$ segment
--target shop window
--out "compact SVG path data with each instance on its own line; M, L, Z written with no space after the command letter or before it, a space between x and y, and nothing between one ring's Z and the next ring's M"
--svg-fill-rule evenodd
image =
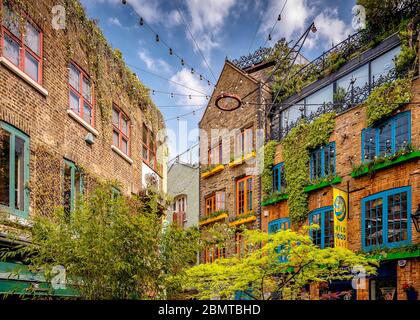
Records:
M310 235L312 239L313 243L321 248L334 247L334 218L333 207L327 207L321 208L311 212L309 216L309 223L318 225L320 229L312 230L310 231Z

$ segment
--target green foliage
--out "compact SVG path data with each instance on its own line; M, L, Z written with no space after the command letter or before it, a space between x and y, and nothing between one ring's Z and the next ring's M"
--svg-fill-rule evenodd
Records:
M294 128L292 129L282 142L283 157L285 161L286 192L288 195L288 204L292 221L297 222L306 220L308 211L308 200L304 188L309 183L309 151L314 148L321 145L327 144L335 126L335 113L327 113L310 123L302 121Z
M228 214L228 211L226 210L219 210L217 211L216 211L208 215L204 216L203 215L200 219L200 222L203 221L213 218L214 218L220 215L225 213Z
M34 218L30 244L19 245L13 252L9 251L1 255L3 259L13 256L23 257L22 261L34 271L44 270L47 279L51 279L53 266L60 265L65 267L67 278L78 291L83 299L138 299L164 298L164 289L168 284L169 275L182 273L183 269L196 261L196 253L199 248L199 234L197 230L184 231L173 226L162 228L160 212L159 196L149 193L148 197L136 196L129 198L113 195L112 184L106 184L97 188L78 204L70 216L59 208L52 217L38 216Z
M398 74L402 74L408 70L413 69L416 65L415 61L417 57L417 52L418 48L417 46L418 42L414 39L414 30L412 30L412 24L402 23L400 28L399 35L401 42L401 50L400 54L396 58L395 63L395 67Z
M392 112L399 108L402 104L410 102L411 96L411 76L403 79L398 79L393 82L383 84L372 91L365 103L367 110L368 125L371 125L384 118L392 114Z
M294 232L290 230L280 231L274 234L268 234L259 230L245 230L244 234L247 247L243 258L233 257L220 259L212 263L202 264L191 268L183 275L179 276L185 290L197 290L196 297L200 299L232 299L236 291L243 291L248 290L255 299L271 299L273 293L279 294L282 299L299 299L299 293L304 286L316 282L351 279L351 269L356 266L363 267L368 275L375 273L378 262L344 248L333 248L321 249L313 244L311 239L307 234ZM287 257L286 261L280 262L279 257Z
M229 218L229 221L232 222L240 220L249 218L255 216L255 212L251 211L253 212L250 212L246 214L236 215L232 217Z
M276 152L276 148L278 144L278 142L271 140L264 145L264 164L262 173L261 177L262 183L262 190L265 195L271 194L272 190L272 171L274 163L274 160Z

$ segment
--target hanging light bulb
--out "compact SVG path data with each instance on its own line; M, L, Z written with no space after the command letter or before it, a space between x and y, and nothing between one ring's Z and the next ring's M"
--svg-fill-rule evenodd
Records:
M200 80L203 80L203 77L200 73Z
M269 33L268 40L269 41L273 40L272 39L271 33L270 35Z
M174 96L174 94L172 93L170 93L171 98L175 97Z
M169 48L169 54L172 55L173 55L173 49L171 48Z
M193 114L194 117L195 115L195 109L192 114Z
M192 96L190 94L189 97L190 101L192 98Z
M191 74L194 74L194 70L195 69L191 68Z
M159 40L159 36L160 35L156 34L156 42L157 42L161 41Z
M281 13L280 15L279 13L278 18L278 19L276 20L281 21Z
M311 31L314 33L318 32L317 31L317 29L314 23L313 23L311 27Z
M176 118L178 122L180 120L179 116Z
M211 85L209 79L208 82L209 87Z
M185 64L184 60L182 58L181 60L181 65L184 66Z
M155 95L155 90L152 90L152 95Z
M208 96L205 96L205 99L208 100Z
M141 16L139 24L142 26L144 25L144 21L142 17Z
M128 2L126 0L122 0L122 4L124 5Z

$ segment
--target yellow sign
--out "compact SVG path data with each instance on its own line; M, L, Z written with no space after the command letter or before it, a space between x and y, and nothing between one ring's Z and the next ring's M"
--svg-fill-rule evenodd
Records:
M347 234L348 206L348 193L336 188L333 188L333 198L334 220L334 247L340 247L347 248L348 245Z

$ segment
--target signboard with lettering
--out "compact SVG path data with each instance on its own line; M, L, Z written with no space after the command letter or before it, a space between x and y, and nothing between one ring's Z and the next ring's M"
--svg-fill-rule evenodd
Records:
M347 235L348 206L348 193L336 188L333 188L333 198L334 220L334 246L337 247L347 248L348 244Z

